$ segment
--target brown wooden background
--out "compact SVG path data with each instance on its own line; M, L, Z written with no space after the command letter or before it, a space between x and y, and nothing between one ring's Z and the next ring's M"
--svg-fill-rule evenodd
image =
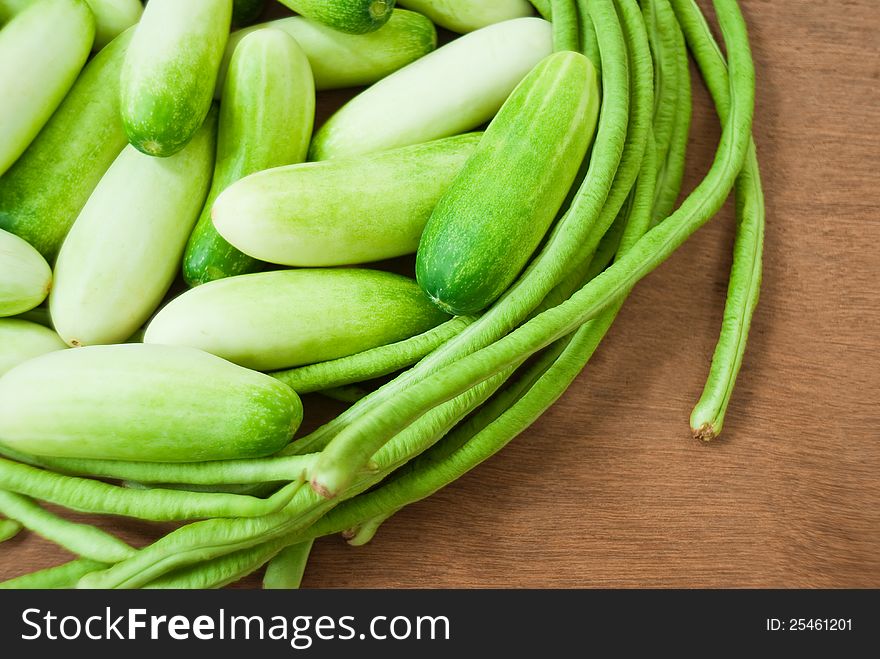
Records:
M824 3L805 0L743 0L758 71L756 134L767 199L765 281L747 356L721 441L706 447L689 438L687 419L703 385L722 314L733 235L731 205L637 288L593 360L569 391L544 417L500 454L431 499L409 507L385 524L369 547L351 548L336 537L316 543L303 586L311 587L880 587L880 296L878 292L880 228L880 14L876 0ZM28 534L0 548L0 579L69 559L64 551ZM687 186L693 186L708 165L719 131L702 85L697 83ZM149 525L114 519L108 527L141 544L155 532ZM258 586L257 576L243 585Z

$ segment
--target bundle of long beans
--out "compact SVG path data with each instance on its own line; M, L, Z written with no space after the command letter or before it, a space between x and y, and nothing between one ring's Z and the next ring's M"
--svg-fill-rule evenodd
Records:
M220 587L266 565L266 587L296 587L315 538L342 531L353 545L368 542L382 523L403 507L432 494L497 452L553 404L583 368L611 326L630 290L715 214L735 187L738 228L723 327L705 389L690 419L695 437L709 441L721 431L760 287L764 212L760 179L751 129L754 101L754 74L745 23L735 0L713 0L727 55L726 59L694 0L546 0L532 3L553 24L555 49L582 51L601 73L602 103L595 140L577 182L544 245L510 289L480 317L459 317L425 334L394 345L277 374L298 391L329 390L406 369L324 425L271 458L179 465L62 459L35 459L15 454L0 462L0 490L0 511L12 520L0 526L0 540L24 525L82 555L82 559L6 582L7 587ZM688 48L714 101L723 128L714 161L700 184L673 210L681 189L691 110ZM29 496L87 512L122 514L155 520L208 518L184 525L139 551L94 527L69 523L37 506ZM161 488L132 489L104 483L96 478L168 484ZM219 484L236 484L225 492Z

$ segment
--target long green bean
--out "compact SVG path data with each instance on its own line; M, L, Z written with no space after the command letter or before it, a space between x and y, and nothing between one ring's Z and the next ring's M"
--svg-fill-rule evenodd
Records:
M263 581L263 589L296 589L300 587L312 546L313 540L306 541L289 546L282 550L270 560L267 566Z
M150 489L134 490L88 479L58 474L0 458L0 488L83 512L120 515L156 521L167 521L219 517L251 517L263 515L282 509L301 487L301 481L291 482L267 500L249 496L218 493L197 493L175 490Z
M577 10L574 0L550 0L552 11L553 44L555 52L567 50L580 51L579 36L579 29Z
M23 590L28 589L65 589L74 588L81 577L88 573L108 567L106 563L84 558L79 558L67 563L20 576L0 583L0 589L6 590L11 589Z
M13 538L21 531L22 525L16 521L11 519L0 519L0 543L4 542Z

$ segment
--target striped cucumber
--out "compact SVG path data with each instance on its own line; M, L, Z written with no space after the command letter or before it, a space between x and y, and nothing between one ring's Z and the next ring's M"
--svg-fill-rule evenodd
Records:
M408 338L432 328L449 318L429 303L413 280L396 274L366 269L302 269L252 274L218 280L190 290L172 301L157 314L146 329L145 342L196 347L246 367L268 371L337 358Z
M490 1L480 0L400 0L401 5L424 14L438 25L455 32L466 33L503 21L523 17L532 16L534 12L531 4L526 0L494 0Z
M17 234L29 242L50 262L54 260L69 229L103 175L128 142L119 115L119 77L126 51L134 30L128 30L100 52L89 62L61 105L31 145L7 173L0 178L0 227Z
M199 131L183 151L169 158L161 159L142 154L130 146L125 148L102 179L80 214L61 249L55 269L55 282L50 298L50 312L57 331L70 346L123 342L142 325L159 305L177 273L184 247L204 202L211 177L215 150L216 111L212 111Z
M0 62L4 63L0 78L0 175L4 174L34 139L64 98L85 63L91 49L95 32L95 22L88 5L82 0L40 0L17 14L0 32Z
M269 27L281 29L293 36L306 53L314 76L316 89L323 90L371 84L434 50L437 42L436 29L430 20L418 13L395 9L388 23L375 32L363 35L350 35L299 16L284 18L236 31L230 35L215 94L219 97L228 64L235 47L242 38L253 31Z
M139 0L86 0L95 16L96 28L94 43L94 50L99 51L121 34L137 23L140 19L144 10L143 6Z
M362 34L374 31L382 27L389 19L395 4L395 0L278 0L283 4L297 13L328 26L339 31L354 34Z
M515 90L490 125L475 152L433 212L421 240L416 263L418 281L430 298L442 309L455 314L475 313L489 305L513 282L540 243L567 194L594 133L599 109L599 94L596 71L585 56L565 50L543 59Z
M53 330L36 323L14 318L0 318L0 376L19 364L46 353L66 348L67 346Z
M459 38L392 74L356 96L339 110L315 133L310 152L311 161L363 154L427 141L471 130L491 119L520 80L542 59L552 52L551 25L542 19L532 17L516 19L492 25Z
M149 155L167 157L181 150L201 126L210 108L219 68L229 31L231 16L231 0L151 0L144 12L126 56L121 75L121 112L124 126L129 142L139 150Z
M250 24L258 18L262 12L266 3L266 0L233 0L232 13L232 24L240 26Z
M220 236L211 221L211 209L215 200L224 189L239 179L260 170L303 161L306 156L314 122L315 106L314 84L307 58L294 39L283 31L269 28L250 34L238 44L225 85L220 112L216 165L211 189L199 220L186 248L183 264L184 279L192 286L216 279L255 271L260 266L257 261L234 248Z
M47 297L52 281L52 272L48 264L38 252L25 241L15 235L0 229L0 317L16 315L30 310L39 305Z
M286 445L303 417L300 400L293 391L270 376L250 371L198 350L165 346L130 344L57 351L20 364L0 378L0 442L16 450L39 456L181 462L257 457L271 454Z
M265 261L294 266L324 266L362 263L414 253L425 225L434 207L477 146L482 133L474 133L362 156L282 167L257 173L234 184L221 195L213 209L214 225L224 237L246 253Z

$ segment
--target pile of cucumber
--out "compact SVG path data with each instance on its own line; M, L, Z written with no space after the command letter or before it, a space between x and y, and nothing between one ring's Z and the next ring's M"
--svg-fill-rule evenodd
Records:
M386 518L451 482L502 448L559 398L593 354L633 286L714 215L735 187L738 227L727 309L706 389L690 420L696 438L717 437L740 365L760 287L764 208L752 130L754 74L745 25L735 0L713 0L727 55L723 54L695 0L399 0L301 0L281 0L295 15L253 25L267 7L258 0L0 0L0 380L0 542L26 527L81 556L72 562L13 579L0 587L220 587L269 564L263 584L271 588L297 587L314 538L341 531L354 546L369 541ZM691 115L689 48L715 103L723 127L718 152L704 180L679 202ZM188 522L140 550L93 526L68 521L37 502L89 513ZM297 435L309 393L350 403L339 415L306 434ZM323 90L362 86L321 126L314 125Z

